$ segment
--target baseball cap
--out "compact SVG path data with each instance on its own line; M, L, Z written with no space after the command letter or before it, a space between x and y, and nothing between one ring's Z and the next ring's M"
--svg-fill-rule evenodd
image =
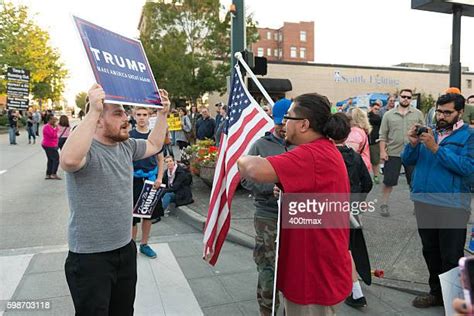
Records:
M283 118L287 113L291 105L292 101L288 99L284 98L279 100L273 105L272 112L274 123L278 125L282 124Z
M451 87L449 88L444 92L447 94L461 94L461 92L459 88L455 87Z

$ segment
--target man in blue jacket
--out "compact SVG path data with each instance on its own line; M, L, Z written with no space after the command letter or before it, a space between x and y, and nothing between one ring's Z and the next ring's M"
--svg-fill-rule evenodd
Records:
M474 176L474 130L462 121L465 99L461 94L448 93L439 97L436 104L436 130L421 130L418 125L413 126L408 133L409 143L405 147L401 156L404 164L415 166L412 183L411 198L414 202L419 234L421 238L423 249L423 253L429 272L430 293L416 297L413 302L413 306L420 308L443 305L439 275L457 266L459 258L464 257L464 247L466 239L466 227L469 219L471 198L470 189L470 183Z

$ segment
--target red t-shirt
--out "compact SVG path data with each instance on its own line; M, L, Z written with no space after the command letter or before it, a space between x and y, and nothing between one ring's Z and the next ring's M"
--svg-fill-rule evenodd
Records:
M311 229L285 229L281 228L277 286L288 300L300 305L315 304L327 306L337 305L351 293L352 286L351 269L351 261L348 249L349 243L349 229L325 229L321 228ZM266 158L272 165L279 179L279 184L284 193L350 193L350 188L348 176L342 156L331 141L325 138L320 138L310 143L301 145L290 151L280 155ZM349 213L339 213L333 216L343 216L348 218Z

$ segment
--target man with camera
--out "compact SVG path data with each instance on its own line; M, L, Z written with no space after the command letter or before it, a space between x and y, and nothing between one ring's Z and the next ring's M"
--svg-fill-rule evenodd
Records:
M412 90L408 89L401 89L399 96L399 105L391 110L387 112L383 116L379 132L380 160L384 161L383 195L381 208L381 215L387 217L390 215L389 210L388 201L394 186L398 185L398 180L402 164L400 157L403 148L408 142L406 134L409 128L416 123L423 124L424 120L422 112L411 106L412 94ZM409 186L411 182L412 167L404 165L405 174Z
M403 164L415 167L412 180L411 198L414 202L418 228L423 247L423 255L429 271L430 294L416 296L413 302L413 306L420 308L443 305L439 275L458 266L458 261L464 254L464 247L466 239L466 228L470 213L470 183L474 175L474 130L462 121L465 99L461 94L453 93L448 93L439 97L436 104L436 131L416 124L410 128L408 135L409 143L405 147L401 156Z

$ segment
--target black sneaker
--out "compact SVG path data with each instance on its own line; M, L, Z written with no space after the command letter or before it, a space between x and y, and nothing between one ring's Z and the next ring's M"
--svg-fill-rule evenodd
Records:
M412 305L417 308L426 308L436 306L444 306L443 298L435 296L431 294L423 294L425 295L421 295L414 297L416 298L412 301Z
M389 217L390 216L389 209L388 205L386 204L382 204L380 207L381 212L381 216L385 217Z
M364 296L357 299L354 299L352 296L352 292L351 295L345 299L344 303L352 307L357 308L367 307L367 302L365 297Z

